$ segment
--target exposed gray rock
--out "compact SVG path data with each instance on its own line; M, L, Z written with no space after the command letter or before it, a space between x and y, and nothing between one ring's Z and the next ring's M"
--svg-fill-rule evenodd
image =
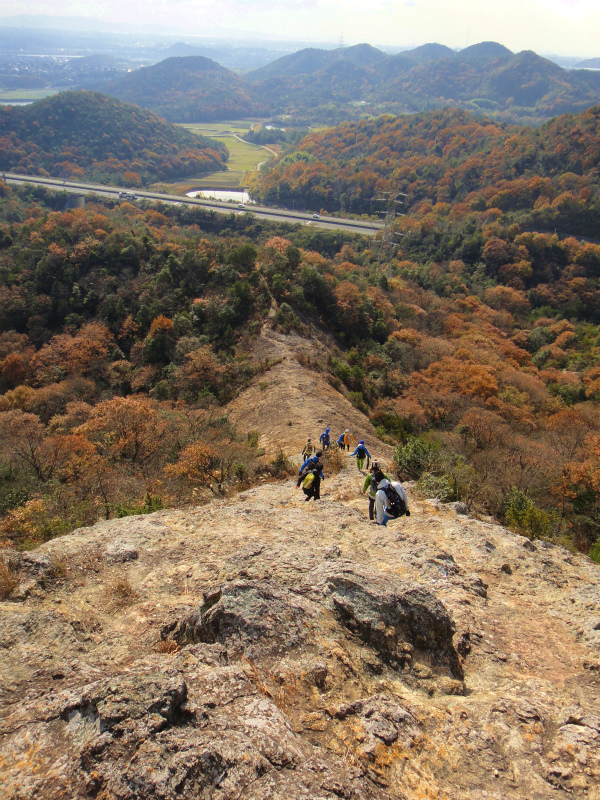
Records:
M466 504L460 501L456 501L449 503L445 504L447 508L453 509L457 515L466 515L470 512Z
M136 560L139 554L137 549L131 542L124 540L116 540L109 545L104 552L107 563L111 564Z
M405 586L401 592L382 581L367 586L354 575L334 575L329 580L331 599L337 615L344 625L377 651L382 658L400 668L411 663L414 649L427 654L434 665L447 669L452 676L462 678L462 672L452 640L455 630L454 624L443 605L427 591L415 586Z
M191 642L219 643L242 649L255 649L255 644L268 640L270 647L294 647L306 638L307 611L306 604L286 590L281 590L266 582L236 582L223 586L218 593L211 594L200 608L183 618L173 636L174 640L181 644Z
M38 583L36 579L30 578L19 583L12 591L9 596L9 600L16 602L21 602L27 599L31 593L37 589Z

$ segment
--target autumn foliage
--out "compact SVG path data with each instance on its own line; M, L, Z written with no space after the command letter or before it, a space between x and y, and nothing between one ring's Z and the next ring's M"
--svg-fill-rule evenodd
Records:
M445 112L393 121L389 118L366 122L405 148L412 212L399 222L399 246L380 250L379 241L315 228L287 229L258 223L247 215L215 217L199 209L162 205L146 208L95 202L70 212L55 208L53 196L41 190L7 190L0 202L0 481L1 538L23 545L102 518L141 509L147 496L167 505L201 499L249 480L257 463L244 431L231 431L226 418L227 402L268 364L249 357L263 323L304 335L317 327L330 343L328 358L307 363L370 417L382 436L397 447L397 464L402 476L417 480L424 493L466 502L474 512L491 513L527 536L546 536L589 552L597 539L600 522L598 444L600 433L600 245L574 235L589 222L598 193L592 138L595 110L569 123L581 133L576 144L585 155L576 174L572 151L558 152L567 130L566 120L557 120L539 135L542 143L556 133L553 174L505 178L508 152L514 163L532 132L512 132ZM553 220L557 214L567 228L561 233L534 226L535 219ZM361 146L367 160L369 139L359 142L354 128L347 144L358 160ZM467 167L474 147L490 147L490 159ZM344 131L311 137L311 147L322 147ZM348 159L348 184L371 192L368 182L352 178ZM464 184L448 182L449 170L463 170ZM373 165L377 180L388 180L384 169ZM578 192L576 204L563 195Z
M228 153L220 143L173 126L147 111L93 92L65 92L27 106L1 106L0 111L0 170L20 173L91 180L100 183L134 186L224 169Z

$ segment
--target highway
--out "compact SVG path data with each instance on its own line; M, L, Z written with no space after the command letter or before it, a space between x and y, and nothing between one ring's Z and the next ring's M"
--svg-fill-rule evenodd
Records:
M384 227L382 223L358 220L349 220L325 215L316 220L309 214L253 204L249 204L245 211L238 208L237 204L208 199L166 194L128 188L69 181L51 178L23 175L7 172L1 175L7 184L31 184L74 194L84 195L90 193L119 199L119 192L124 191L135 194L137 198L172 204L182 204L199 207L219 213L229 214L233 213L240 214L251 213L259 218L281 223L300 224L332 230L340 230L369 236L373 236Z

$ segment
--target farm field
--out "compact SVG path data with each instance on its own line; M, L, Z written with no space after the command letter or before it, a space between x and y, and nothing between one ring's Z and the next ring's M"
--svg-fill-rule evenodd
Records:
M56 94L60 91L57 89L42 89L28 90L18 89L20 90L4 91L0 90L0 104L4 103L21 102L31 102L45 98Z
M208 136L224 143L228 149L230 154L227 171L208 174L193 182L193 188L199 188L208 187L218 189L237 189L244 185L247 173L257 169L259 164L274 157L273 152L261 146L247 143L236 137L246 133L256 120L240 120L242 121L186 124L182 126L194 133ZM186 185L192 182L186 180Z

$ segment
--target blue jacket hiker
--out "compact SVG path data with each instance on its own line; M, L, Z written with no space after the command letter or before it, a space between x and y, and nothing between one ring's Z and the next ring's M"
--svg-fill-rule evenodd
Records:
M330 428L326 427L324 432L320 435L319 440L320 444L322 445L324 450L329 449L330 443Z
M321 480L324 480L324 477L322 473L322 463L320 460L322 453L321 451L317 451L315 455L307 459L302 465L298 474L301 475L306 471L312 469L318 466L319 471Z
M365 459L367 459L367 469L371 458L370 454L365 445L364 440L360 440L360 441L354 452L350 454L350 458L356 456L357 461L356 461L359 471L362 471Z
M321 451L317 451L315 455L304 462L300 471L297 483L298 489L301 485L304 493L306 495L305 500L308 501L312 498L315 501L320 499L320 486L321 482L324 478L322 470L323 466L322 462L320 461Z
M343 432L342 432L336 441L336 442L341 450L345 450L345 440L344 442L345 437L345 433Z

